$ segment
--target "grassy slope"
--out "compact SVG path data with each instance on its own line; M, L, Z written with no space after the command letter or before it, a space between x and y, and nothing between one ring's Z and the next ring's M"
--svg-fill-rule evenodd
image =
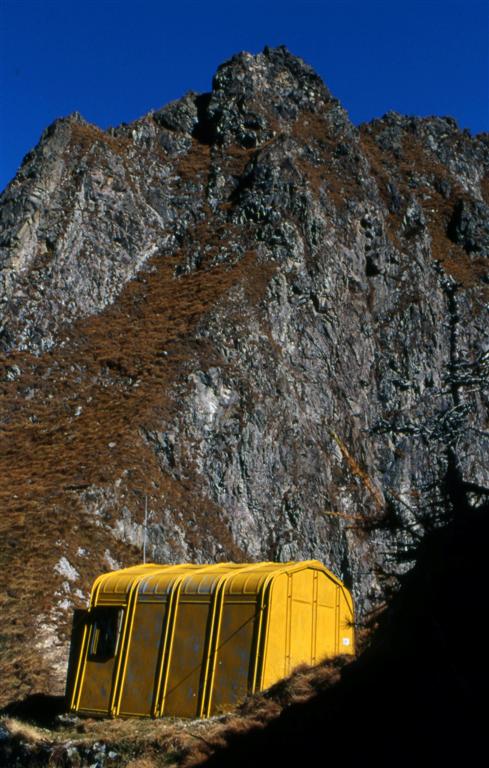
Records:
M65 759L67 750L75 745L80 756L92 759L101 742L118 755L108 765L154 768L158 766L228 766L311 765L329 761L344 765L411 766L415 764L469 764L485 745L485 710L480 704L487 688L488 670L481 637L481 609L485 596L485 551L489 528L489 507L487 503L475 511L465 510L454 522L428 536L421 547L418 562L381 620L372 640L356 661L341 658L312 668L301 667L292 676L246 702L233 713L206 721L84 720L49 730L30 725L27 719L4 718L2 725L12 736L4 745L3 759L9 754L31 755L33 764L44 765Z
M54 569L61 553L72 562L79 547L98 553L85 561L76 561L85 591L97 573L107 568L102 556L107 548L122 565L137 561L141 553L110 535L120 509L105 509L102 521L86 514L79 495L90 485L113 492L115 482L127 473L121 491L135 518L143 515L142 490L153 487L156 496L164 495L185 516L198 507L208 531L223 542L228 557L241 558L219 523L219 511L199 494L191 478L177 482L163 473L141 437L141 428L165 421L178 404L169 394L185 380L191 360L200 359L211 365L215 354L211 345L195 344L195 330L210 310L224 301L235 284L245 285L251 307L260 303L271 274L269 266L257 264L253 252L233 266L204 264L194 273L177 277L174 269L186 255L182 250L170 259L154 258L146 272L126 287L116 304L99 315L81 321L66 331L67 344L38 358L18 351L1 362L22 372L15 381L3 381L0 402L2 412L0 462L0 570L5 580L0 593L3 624L0 633L1 704L34 690L54 690L51 674L45 663L47 641L39 641L39 617L56 624L61 637L67 638L69 615L52 617L53 596L61 581ZM446 237L446 225L458 191L455 185L449 201L427 186L425 203L435 256L468 288L479 279L482 266ZM407 200L410 194L408 180L416 167L428 177L443 177L447 170L430 162L416 138L406 138L401 159L383 156L367 130L361 140L382 194L394 167L398 185ZM324 181L338 207L356 190L354 179L338 179L331 170L334 147L321 140L320 127L312 122L306 130L301 118L293 132L298 141L316 143L324 158L320 167L305 164L301 169L315 193ZM180 162L178 170L183 180L208 175L211 160L209 147L195 141L192 150ZM209 245L209 255L223 243L224 234L211 218L197 224L186 245L189 250L194 242ZM254 151L228 148L222 162L239 177ZM389 218L391 237L399 244L400 214ZM189 542L196 529L188 527Z

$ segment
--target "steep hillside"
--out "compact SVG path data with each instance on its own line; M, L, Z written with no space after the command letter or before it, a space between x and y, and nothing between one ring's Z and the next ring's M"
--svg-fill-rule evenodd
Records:
M486 713L481 705L488 683L488 666L485 654L480 652L480 606L485 600L485 555L489 521L488 495L475 510L469 500L471 491L454 471L444 486L449 523L427 534L419 548L416 566L401 578L401 587L377 623L377 629L356 661L344 656L310 667L304 665L266 691L250 697L233 712L206 720L179 720L165 717L158 721L134 719L96 720L54 716L61 703L53 697L41 697L42 704L33 697L10 708L8 716L0 718L0 763L18 768L28 765L78 767L87 766L141 768L247 767L314 765L321 761L335 761L352 768L359 765L394 766L466 764L479 761L487 740Z
M1 692L4 702L36 689L61 691L71 607L84 603L90 583L101 570L141 560L145 496L148 503L148 550L153 561L319 558L352 587L360 615L381 603L393 578L409 565L410 548L443 512L443 480L452 468L471 484L473 505L488 482L489 138L462 132L451 118L408 118L392 113L357 130L317 75L299 59L280 47L258 55L240 54L218 68L211 93L187 96L134 122L104 132L73 114L48 128L1 198L0 229L2 330L0 567L2 573Z
M478 650L479 607L484 598L485 543L488 533L488 503L477 510L466 509L447 526L428 535L418 553L418 561L382 619L374 641L357 661L335 670L326 665L302 672L302 690L300 673L288 683L290 699L280 711L280 685L243 709L241 716L220 727L199 743L187 744L188 758L183 761L186 767L201 765L217 768L279 765L289 767L317 764L319 758L352 767L360 764L370 766L454 765L476 762L485 750L487 739L486 719L479 704L485 695L489 678L487 659ZM463 616L454 608L463 605ZM282 698L288 686L282 683ZM468 590L466 576L472 577Z

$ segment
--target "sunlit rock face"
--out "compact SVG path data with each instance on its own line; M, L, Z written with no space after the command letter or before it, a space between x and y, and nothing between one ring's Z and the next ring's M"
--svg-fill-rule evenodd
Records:
M83 603L92 579L102 570L141 560L144 538L149 558L156 561L275 560L319 558L352 587L359 615L382 603L391 580L410 564L412 544L443 514L446 471L456 466L473 488L473 504L489 481L488 440L488 375L489 138L462 132L451 118L410 118L391 113L357 129L311 67L279 47L255 56L242 52L218 68L210 94L189 94L129 125L102 131L75 114L48 127L1 198L0 224L3 463L1 556L7 583L4 589L8 678L5 696L39 687L53 670L61 681L63 666L49 658L42 643L28 650L17 628L52 627L63 642L72 607ZM64 557L75 579L59 572ZM24 659L14 673L11 659Z

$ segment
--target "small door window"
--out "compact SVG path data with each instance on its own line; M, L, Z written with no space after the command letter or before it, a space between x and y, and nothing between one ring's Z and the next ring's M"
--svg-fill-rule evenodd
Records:
M92 615L92 630L90 643L89 656L90 660L95 661L103 661L111 658L116 655L118 650L122 626L123 612L122 608L110 607L100 607L93 610Z

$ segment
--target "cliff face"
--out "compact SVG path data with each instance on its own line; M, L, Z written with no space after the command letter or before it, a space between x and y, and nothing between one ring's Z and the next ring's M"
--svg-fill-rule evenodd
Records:
M320 558L351 586L360 614L382 602L389 576L404 570L413 545L442 510L446 474L456 469L471 486L474 506L488 482L489 137L462 132L450 118L406 118L394 113L356 129L316 74L299 59L278 47L258 55L239 54L218 69L211 94L191 94L138 121L104 132L74 114L49 127L1 198L0 218L2 330L2 523L0 557L7 583L1 593L5 618L3 657L6 699L43 684L48 673L62 680L67 622L73 605L84 602L92 578L105 568L136 563L141 557L145 500L147 495L149 558L156 561Z

